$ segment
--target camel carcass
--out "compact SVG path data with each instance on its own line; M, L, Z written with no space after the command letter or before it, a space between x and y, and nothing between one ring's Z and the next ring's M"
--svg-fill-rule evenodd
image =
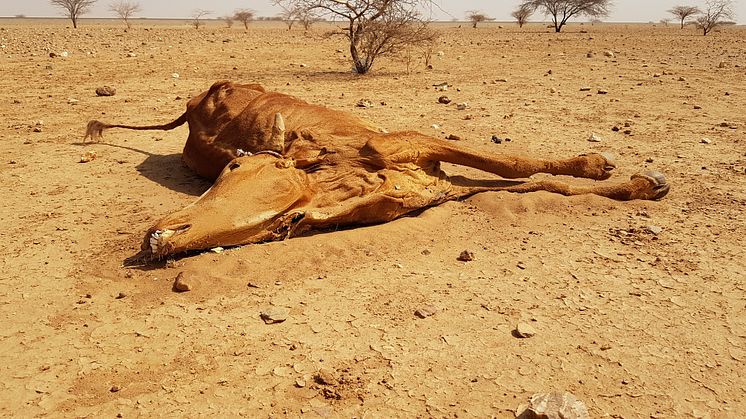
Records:
M484 191L526 192L543 190L565 195L594 194L618 200L659 199L668 194L669 186L659 172L636 173L629 181L613 184L602 183L581 187L554 180L477 180L448 176L439 166L443 162L472 167L509 179L525 179L537 173L606 180L616 166L608 155L590 154L564 159L537 159L479 152L458 143L435 138L413 131L386 133L354 115L311 104L284 94L267 92L257 84L238 84L222 81L188 102L186 112L172 122L163 125L135 126L89 121L86 136L97 140L105 129L112 128L169 130L188 122L190 132L182 154L185 164L197 173L214 181L213 186L192 204L161 219L147 231L142 246L143 251L154 258L182 252L284 239L307 231L386 222L424 208Z

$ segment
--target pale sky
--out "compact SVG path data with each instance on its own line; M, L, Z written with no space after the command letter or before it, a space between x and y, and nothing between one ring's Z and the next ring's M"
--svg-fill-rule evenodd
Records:
M256 11L259 16L272 16L278 13L279 9L273 6L270 0L133 0L139 3L144 10L136 16L155 18L188 18L194 10L200 8L212 11L211 18L231 14L236 8L248 8ZM671 17L666 11L676 5L694 5L702 7L705 0L614 0L611 15L604 21L619 22L657 22L661 19ZM515 9L520 0L435 0L447 14L437 10L433 18L443 20L451 20L451 16L460 19L464 19L465 10L480 10L501 21L511 21L510 12ZM60 10L49 4L49 0L0 0L0 16L25 15L29 17L42 16L61 16ZM99 0L91 12L84 17L115 17L107 8L113 0ZM737 23L746 23L746 0L733 0ZM537 15L533 20L542 18Z

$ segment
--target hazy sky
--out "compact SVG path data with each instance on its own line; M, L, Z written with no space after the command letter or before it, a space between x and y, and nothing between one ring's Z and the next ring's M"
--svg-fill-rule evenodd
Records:
M271 0L132 0L139 3L143 10L138 16L155 18L162 17L184 18L189 17L194 9L201 8L213 11L212 17L227 15L237 8L247 8L255 10L260 16L271 16L277 14L279 9L271 5ZM610 16L605 20L620 22L641 22L658 21L662 18L671 16L665 11L679 4L703 6L705 0L613 0L614 5ZM445 12L436 11L434 18L448 20L452 17L463 19L465 10L482 10L491 16L504 21L512 20L510 13L520 0L435 0ZM22 14L28 16L60 16L60 10L49 4L49 0L0 0L0 16L13 16ZM107 9L112 0L99 0L87 17L112 17L113 13ZM746 24L746 0L734 0L736 21Z

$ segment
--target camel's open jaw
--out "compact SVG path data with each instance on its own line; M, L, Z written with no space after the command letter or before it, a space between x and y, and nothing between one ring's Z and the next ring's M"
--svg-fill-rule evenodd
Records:
M275 234L283 234L277 231L279 220L306 200L307 178L303 171L294 168L291 161L268 154L261 154L238 158L229 163L214 185L196 201L183 209L165 217L149 229L141 247L155 258L182 252L242 244L247 242L273 239Z

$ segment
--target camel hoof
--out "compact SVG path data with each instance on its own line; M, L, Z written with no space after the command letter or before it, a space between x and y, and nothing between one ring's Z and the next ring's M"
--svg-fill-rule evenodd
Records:
M666 196L670 190L670 186L667 182L664 175L662 173L655 171L649 171L631 176L633 180L638 178L647 180L650 184L650 189L643 194L643 199L658 200Z

